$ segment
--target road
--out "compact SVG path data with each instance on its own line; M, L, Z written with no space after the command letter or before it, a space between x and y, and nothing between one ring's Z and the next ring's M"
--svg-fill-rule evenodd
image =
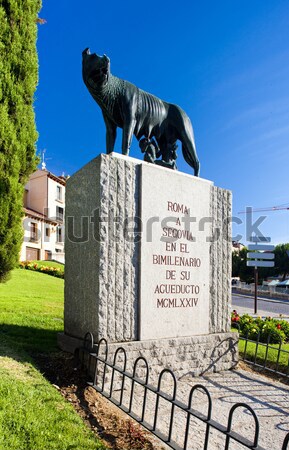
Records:
M257 308L258 306L257 314L261 316L271 316L275 317L280 315L279 314L289 317L289 301L277 299L270 299L270 300L258 298ZM240 294L232 294L232 309L236 309L239 314L247 313L252 314L254 313L254 297L248 297L244 295Z

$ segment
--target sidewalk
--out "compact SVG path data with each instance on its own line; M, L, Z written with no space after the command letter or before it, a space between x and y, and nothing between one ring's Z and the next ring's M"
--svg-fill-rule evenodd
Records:
M285 320L289 320L289 315L285 315L283 314L280 318L280 314L266 311L262 310L258 308L258 313L254 315L254 307L250 307L244 306L245 307L237 306L231 306L231 310L232 312L235 308L236 309L239 315L248 314L253 317L264 317L262 318L269 317L276 318L280 319L281 318Z
M289 302L289 294L280 294L277 292L274 293L274 297L273 294L269 295L266 291L262 291L258 290L258 298L259 298L263 300L269 300L278 301ZM232 294L235 295L240 295L251 298L253 297L254 299L254 291L244 290L233 287L232 288Z
M212 414L211 418L226 428L228 423L229 412L234 405L238 403L245 404L251 407L257 416L260 428L258 445L267 450L281 450L283 442L289 430L289 386L256 373L239 368L234 370L217 373L209 373L199 377L194 377L188 374L178 379L176 397L187 406L191 388L197 384L201 385L208 389L212 402ZM246 408L242 405L234 411L232 430L253 442L255 431L255 423L252 416ZM206 425L198 419L191 417L190 422L190 429L187 448L191 450L199 450L204 448ZM172 434L172 438L182 449L184 443L187 415L175 407ZM161 398L159 403L156 427L158 431L167 436L171 417L172 405ZM209 450L224 450L226 436L210 427L209 444ZM192 408L207 417L208 399L200 390L196 390L193 399ZM147 394L145 421L152 426L155 417L156 399L154 395ZM138 400L134 400L132 410L137 416L141 416L144 394L143 387L136 384L134 388L134 395ZM172 378L162 379L161 390L172 398L173 387ZM130 389L126 389L123 396L123 404L128 407L130 400ZM239 450L246 448L232 440L229 449L232 450ZM113 391L113 398L119 402L120 390L116 387ZM155 448L170 449L166 444L162 443Z
M211 395L213 405L212 410L212 417L220 423L227 425L227 421L230 408L236 403L243 402L251 406L257 415L260 426L259 446L260 445L269 450L281 450L283 441L289 429L288 414L289 416L289 386L250 371L239 369L219 373L211 374L196 378L188 376L182 379L178 386L178 392L184 401L188 393L188 389L197 383L204 385L209 391ZM251 440L254 435L254 423L250 414L242 408L236 411L236 416L234 416L234 430ZM224 440L222 436L216 432L211 435L209 449L224 449ZM204 398L200 397L194 405L196 409L203 407L204 402ZM232 442L229 448L233 450L241 448L238 444ZM191 446L190 448L199 448Z
M254 315L254 299L252 296L243 294L235 293L232 294L236 296L244 297L252 299L252 301L251 305L237 306L233 306L232 304L230 308L232 312L235 308L236 309L239 315L248 314L253 317L261 317L266 318L264 317L280 318L280 313L270 312L263 310L258 306L258 313ZM279 299L266 299L262 297L258 297L258 301L266 301L272 303L276 302L277 303L281 302L280 301ZM281 318L287 320L289 320L289 314L282 314Z

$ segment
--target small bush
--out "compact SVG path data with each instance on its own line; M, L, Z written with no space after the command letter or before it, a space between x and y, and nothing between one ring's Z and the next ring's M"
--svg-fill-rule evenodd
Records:
M232 326L238 328L241 336L245 337L251 340L256 340L259 338L260 342L266 342L269 340L270 343L277 343L289 342L289 324L286 320L274 319L270 317L263 319L260 317L254 318L247 314L239 316L236 310L234 310L231 315L231 322Z
M242 328L241 333L241 334L249 339L253 340L257 340L258 336L260 332L260 328L254 323L248 323Z
M48 266L39 265L36 263L32 263L28 261L23 261L25 262L20 262L19 266L21 269L25 269L39 272L43 273L59 278L64 278L64 271L59 268Z
M286 336L284 332L278 326L278 325L274 319L271 319L271 321L264 321L264 324L261 331L260 340L262 342L266 342L269 340L270 343L281 343L285 342L286 338Z
M286 341L289 341L289 323L285 320L277 320L277 327L281 329L285 334L286 336ZM279 327L278 326L279 324Z

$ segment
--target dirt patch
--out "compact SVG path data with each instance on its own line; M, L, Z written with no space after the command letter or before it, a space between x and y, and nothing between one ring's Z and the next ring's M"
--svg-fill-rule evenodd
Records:
M61 352L49 357L41 354L34 354L33 357L42 373L52 384L72 405L78 414L91 429L104 443L109 449L120 450L161 450L165 447L150 433L149 433L135 421L131 419L123 412L91 387L87 386L85 376L74 357L64 352Z
M269 372L269 371L263 368L258 367L244 362L245 361L239 361L237 366L237 370L239 368L247 371L248 372L254 373L258 373L269 380L273 380L277 381L286 385L289 385L289 379L278 374L273 372ZM277 364L272 364L272 369L274 369L276 365ZM267 366L271 367L270 366L269 363L267 361Z

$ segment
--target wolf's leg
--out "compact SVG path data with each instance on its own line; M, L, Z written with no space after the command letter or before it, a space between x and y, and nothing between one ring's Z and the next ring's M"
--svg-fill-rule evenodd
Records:
M116 126L107 116L103 111L103 115L106 127L106 150L107 154L113 152L116 138Z
M182 143L182 150L185 161L194 169L194 175L199 177L200 168L200 164L197 156L195 143L193 131L191 123L188 117L184 115L182 124L179 128L179 138Z
M197 156L192 125L190 119L182 109L176 105L170 104L169 107L169 117L170 125L175 128L175 135L182 143L182 150L185 161L194 169L195 176L199 176L200 164Z
M182 143L182 150L185 161L194 169L194 174L195 176L199 176L200 170L200 164L197 155L194 141L191 135L183 134L181 139Z
M122 154L124 155L128 155L129 153L130 148L132 140L134 129L136 124L136 120L135 119L131 119L126 121L123 128L122 143Z

